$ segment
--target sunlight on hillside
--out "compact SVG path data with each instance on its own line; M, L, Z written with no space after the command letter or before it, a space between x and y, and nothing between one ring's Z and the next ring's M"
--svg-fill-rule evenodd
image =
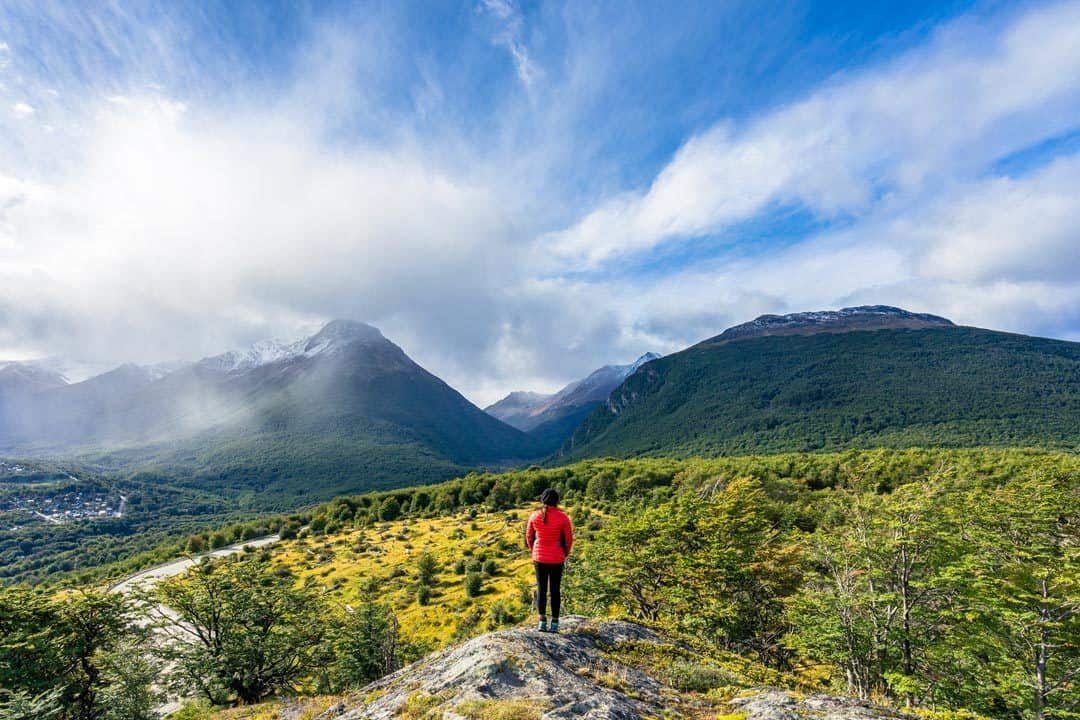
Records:
M310 536L282 542L273 549L274 562L290 569L306 583L315 583L327 588L334 600L351 607L366 593L393 606L405 637L439 648L451 640L522 621L529 614L532 601L532 564L523 542L523 527L531 508L521 508L505 512L481 513L471 518L467 512L444 518L382 522L370 528L345 531L325 536ZM432 554L438 567L427 604L422 605L418 599L417 562L424 552ZM476 571L482 576L480 594L469 598L466 592L466 575Z

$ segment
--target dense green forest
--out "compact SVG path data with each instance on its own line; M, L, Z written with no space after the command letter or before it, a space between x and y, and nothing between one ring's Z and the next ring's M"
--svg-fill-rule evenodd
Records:
M614 391L608 404L591 413L562 449L568 459L602 456L673 455L686 456L834 450L852 447L920 447L1033 446L1075 450L1080 448L1080 344L963 327L752 338L719 344L706 342L652 362Z

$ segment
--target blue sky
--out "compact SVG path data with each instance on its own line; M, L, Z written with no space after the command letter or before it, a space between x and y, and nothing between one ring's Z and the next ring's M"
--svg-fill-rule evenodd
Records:
M0 356L58 356L86 367L202 356L269 336L294 337L335 316L375 323L416 359L481 404L513 389L550 390L602 364L628 361L647 350L671 352L759 314L882 302L945 315L962 323L1080 340L1080 2L682 3L525 2L515 1L340 3L251 2L163 3L0 1Z

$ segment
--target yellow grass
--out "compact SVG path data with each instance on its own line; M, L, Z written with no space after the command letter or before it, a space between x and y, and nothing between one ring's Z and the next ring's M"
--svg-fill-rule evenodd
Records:
M424 641L437 648L447 644L470 615L483 615L476 629L490 629L488 610L494 602L504 601L523 617L528 611L528 600L531 596L532 564L523 543L523 526L529 510L480 514L473 520L465 514L441 518L380 523L370 528L346 531L322 537L315 536L280 542L272 550L274 564L287 567L305 583L313 583L325 589L331 601L353 606L364 593L365 586L375 586L377 599L392 604L406 638ZM471 561L482 554L498 564L495 576L485 576L481 595L475 599L465 596L465 577L452 571L456 560ZM417 560L423 552L431 553L440 567L428 606L417 603Z

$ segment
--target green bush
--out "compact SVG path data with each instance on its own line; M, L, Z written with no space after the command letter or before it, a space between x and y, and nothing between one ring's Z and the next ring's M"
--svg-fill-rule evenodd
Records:
M465 587L466 595L471 598L476 597L482 592L482 587L483 581L480 573L474 571L468 573L465 578Z
M423 552L420 556L417 562L418 582L421 586L433 586L436 582L436 576L439 570L439 566L433 555L427 552Z

